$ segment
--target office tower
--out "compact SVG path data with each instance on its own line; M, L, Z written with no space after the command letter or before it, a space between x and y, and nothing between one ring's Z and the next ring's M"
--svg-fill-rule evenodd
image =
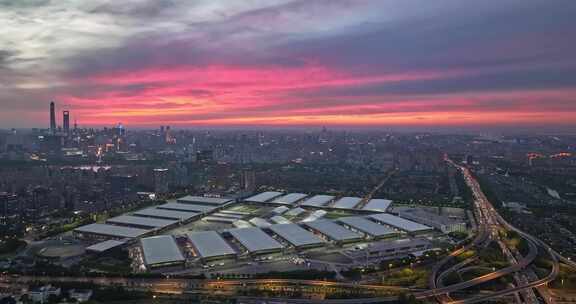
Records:
M171 130L170 126L166 126L165 131L165 143L168 144L176 144L176 138L172 136Z
M39 186L34 188L32 192L32 198L28 205L27 215L30 220L36 221L40 216L43 212L47 212L50 208L50 200L49 198L50 190L44 187Z
M63 124L64 132L69 135L70 131L70 115L69 111L63 111Z
M55 104L56 103L52 102L50 104L50 132L53 134L57 133L56 132L56 119L55 108Z
M0 227L9 225L10 223L15 221L16 218L20 216L20 212L19 208L20 208L18 199L16 195L3 192L0 192Z
M246 191L251 192L256 190L256 176L255 171L248 169L243 169L241 175L241 184L242 190Z
M168 169L161 168L163 169L154 169L154 186L156 194L163 194L169 192L169 173Z
M202 150L196 152L196 161L199 162L212 162L214 159L214 154L213 150Z

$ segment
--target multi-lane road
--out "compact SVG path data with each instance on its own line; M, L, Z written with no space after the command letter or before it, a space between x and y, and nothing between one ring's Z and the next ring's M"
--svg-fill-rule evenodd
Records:
M537 303L538 301L532 288L544 285L555 279L558 272L559 266L557 256L549 246L537 239L517 229L511 225L500 216L484 194L478 182L474 177L468 168L458 165L448 159L447 160L450 164L458 168L462 173L473 194L475 211L477 218L479 229L478 235L481 236L488 232L488 238L497 242L500 246L504 254L508 259L510 266L493 272L477 278L478 279L487 277L492 280L505 275L512 274L516 274L516 287L470 299L455 301L449 303L478 303L489 299L522 291L527 303ZM553 262L553 268L547 277L540 280L529 282L528 276L522 272L533 263L538 253L538 247L544 248ZM527 241L529 248L529 253L525 256L514 254L512 249L508 248L506 244L500 240L499 231L514 231ZM469 246L469 248L480 245L479 236ZM437 273L433 273L434 282L435 282Z

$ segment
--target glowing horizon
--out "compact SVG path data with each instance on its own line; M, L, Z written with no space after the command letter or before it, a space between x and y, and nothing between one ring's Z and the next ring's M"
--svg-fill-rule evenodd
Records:
M464 4L458 0L358 1L335 0L293 1L288 0L237 2L211 0L198 2L129 0L120 4L100 0L81 5L73 1L0 0L0 26L8 31L0 35L0 105L0 127L44 127L48 125L48 104L52 99L58 103L58 110L72 110L72 119L84 126L114 125L120 122L133 127L176 126L339 126L454 127L477 126L528 127L533 126L576 127L576 63L572 56L576 53L574 3L546 4L535 0L500 2L494 0Z

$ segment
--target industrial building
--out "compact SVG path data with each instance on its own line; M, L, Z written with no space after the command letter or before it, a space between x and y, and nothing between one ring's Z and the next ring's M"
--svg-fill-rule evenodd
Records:
M233 201L232 199L226 198L202 197L204 196L187 196L177 199L177 203L186 204L204 205L216 207L226 204Z
M286 206L280 206L275 208L271 211L275 214L279 215L284 213L289 210L290 210L290 208Z
M425 225L396 216L390 214L384 213L376 214L367 216L377 222L393 227L411 234L416 234L428 232L433 230L433 228Z
M133 213L133 215L143 217L174 220L187 221L193 218L201 215L200 213L188 212L170 210L166 210L154 208L149 208L140 210Z
M112 218L111 218L106 221L107 224L138 228L145 229L160 229L169 227L178 224L178 220L171 220L152 218L146 218L137 216L124 215Z
M348 252L349 256L356 260L376 259L393 258L402 255L406 255L417 252L420 252L431 248L431 242L425 239L401 239L401 240L374 242L370 244L366 249Z
M283 247L280 243L257 227L253 227L249 228L232 229L227 231L251 254L264 254L277 252L281 251Z
M241 216L247 216L251 214L248 212L237 211L225 210L221 210L223 211L219 211L219 213L226 214L236 215Z
M130 227L126 227L104 224L95 223L76 228L73 232L75 236L79 238L92 239L100 239L104 240L109 239L115 239L136 238L144 236L152 232L152 230L141 229L137 228Z
M324 210L317 210L312 213L313 214L308 215L305 219L302 220L302 222L310 222L315 221L325 216L328 213Z
M253 227L253 225L247 221L243 220L238 220L232 223L235 228L246 228Z
M214 210L215 208L214 206L198 205L191 204L173 203L165 203L167 204L160 205L156 207L157 209L170 210L188 212L204 213L207 212Z
M208 216L201 219L208 222L213 222L229 224L233 224L238 219L224 217L212 216Z
M206 261L218 259L234 258L236 256L236 252L234 250L217 232L213 231L203 231L201 232L196 232L188 234L188 238L192 244L196 254L205 262Z
M271 223L264 219L262 218L256 217L249 220L249 222L253 225L257 227L267 227L271 226Z
M125 244L126 243L125 241L111 240L107 240L95 244L88 247L86 247L86 252L91 253L95 253L97 254L105 252L114 248L116 248Z
M220 212L212 214L212 216L226 218L236 219L236 220L244 218L246 216L242 215L233 214L227 213Z
M282 216L278 215L270 218L270 220L276 224L290 224L291 222L291 221Z
M176 242L172 236L164 235L145 238L140 240L144 261L147 267L152 269L155 268L170 266L183 266L185 259L180 250Z
M304 201L301 205L304 206L315 207L319 207L324 206L330 202L335 198L334 196L324 195L316 195Z
M334 203L333 207L335 208L344 209L354 209L362 200L361 198L355 197L342 197Z
M363 239L363 236L329 220L315 220L317 221L306 222L305 225L324 238L335 242L340 244L345 243L358 241Z
M338 221L351 230L357 232L364 234L372 238L377 239L388 238L396 236L400 233L391 228L378 224L375 222L359 216L353 216L351 217L347 217L339 218Z
M265 192L255 195L244 200L244 201L248 202L261 203L265 203L270 201L273 199L278 197L282 195L284 193L279 192L275 192L269 191L270 192Z
M392 203L392 201L391 200L381 199L372 199L367 202L367 204L361 209L364 210L369 211L386 212Z
M293 246L298 249L317 247L324 245L324 241L309 231L303 228L296 224L281 224L277 225L273 225L268 228L277 235L288 242Z
M284 216L291 216L295 217L298 216L303 213L307 211L306 210L302 208L298 207L291 209L285 212Z
M308 196L307 194L299 193L291 193L277 198L272 201L272 203L276 204L287 205L291 205L295 204Z
M432 227L437 229L446 234L453 232L462 232L466 231L467 226L465 221L461 220L453 219L449 217L440 215L436 213L430 212L420 208L412 208L403 210L399 213L400 217L418 222Z

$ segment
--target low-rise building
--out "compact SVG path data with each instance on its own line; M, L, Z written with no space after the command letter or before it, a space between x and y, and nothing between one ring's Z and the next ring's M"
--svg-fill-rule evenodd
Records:
M220 259L233 258L236 256L236 252L217 232L213 231L202 231L188 234L188 237L192 245L197 256L201 258L203 262Z
M141 239L140 241L143 254L144 262L149 269L172 266L179 266L184 265L185 259L173 237L168 235L160 235Z
M430 249L431 245L430 241L420 238L414 239L405 239L390 241L382 241L370 243L368 246L362 249L348 252L348 255L357 261L376 259L392 258L401 255L407 255L412 253Z
M305 225L322 238L326 240L334 242L340 244L358 241L362 240L363 236L329 220L315 220L317 221L306 222Z
M446 234L453 232L465 232L467 229L466 221L462 220L458 220L422 209L418 208L411 208L402 210L399 214L400 217L421 223L435 228Z

